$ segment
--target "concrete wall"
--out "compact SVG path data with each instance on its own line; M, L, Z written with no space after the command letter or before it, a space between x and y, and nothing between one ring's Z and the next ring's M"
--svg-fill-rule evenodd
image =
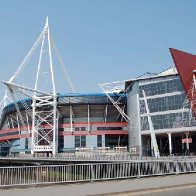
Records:
M64 136L64 148L67 149L74 149L75 147L75 136L73 135L69 136ZM86 147L90 147L95 148L97 147L97 135L87 135L86 138ZM105 147L105 135L102 135L102 147Z
M13 141L12 146L10 148L10 152L14 152L19 150L20 148L21 150L20 141L18 138L17 140Z
M127 111L128 115L130 118L131 119L128 124L128 136L129 148L132 147L136 147L137 150L136 153L141 155L141 137L140 120L140 116L139 97L139 84L138 82L134 82L132 86L131 91L127 93Z
M88 136L87 134L86 139L86 147L97 147L97 135L90 135Z
M102 147L105 147L105 135L102 135Z
M23 150L25 149L25 144L26 138L21 138L20 141L20 149Z
M75 148L75 138L72 134L71 136L64 136L64 148L72 149Z

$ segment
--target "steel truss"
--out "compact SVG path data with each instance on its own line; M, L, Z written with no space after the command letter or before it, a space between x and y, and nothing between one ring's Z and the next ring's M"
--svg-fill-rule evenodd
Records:
M38 152L51 152L54 157L57 152L58 146L58 125L57 96L55 86L53 66L52 56L51 51L51 45L50 32L47 18L44 28L40 35L28 53L15 73L8 82L2 81L7 87L11 96L13 101L14 101L20 124L20 127L23 127L24 130L26 127L30 128L31 142L31 154L34 154ZM41 46L40 51L39 59L37 69L36 80L34 89L25 87L14 82L15 80L23 69L28 63L32 56L35 50L39 45ZM48 68L50 75L48 82L51 81L51 89L47 89L49 93L41 91L39 87L40 83L41 72L42 60L42 56L45 51L44 50L45 42L47 42L48 51L48 57L49 59L48 64ZM22 115L16 96L24 96L32 99L32 105L29 107L23 99L19 99L25 110L27 115L26 116L27 120L24 120L24 115ZM32 125L25 126L29 122L28 117L31 116Z
M99 84L100 87L107 96L112 103L116 108L125 120L125 121L129 122L130 121L130 117L125 113L124 108L125 107L121 108L119 105L120 101L125 95L124 90L125 92L125 86L124 88L125 82L126 81L118 81L116 82L115 82ZM122 93L118 100L115 101L110 95L112 93Z

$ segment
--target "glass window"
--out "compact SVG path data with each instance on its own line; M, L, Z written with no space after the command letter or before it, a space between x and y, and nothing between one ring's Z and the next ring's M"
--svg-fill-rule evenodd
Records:
M81 131L86 131L86 127L81 127Z
M97 135L97 147L102 147L102 135Z
M86 147L86 136L75 136L75 146L76 148L81 147Z
M64 146L64 136L59 136L59 142L58 140L59 144L58 142L59 148L63 148Z
M167 96L159 98L149 99L147 100L148 106L149 109L151 113L156 112L164 111L173 110L181 109L183 105L184 101L186 97L186 95L184 94L179 94L181 95ZM144 100L140 100L140 113L142 114L146 113L145 103ZM189 107L188 103L187 106L188 107Z
M81 147L86 147L86 136L81 136Z
M189 120L190 118L189 112L186 112L182 113L172 113L160 115L152 116L151 117L154 129L156 130L159 129L166 129L178 127L185 127L196 126L196 121L192 120L194 121ZM141 116L141 130L149 130L149 125L147 116L143 116L142 118Z
M122 130L124 128L120 127L97 127L97 130L100 131L104 131L113 130L111 131L116 130Z
M79 127L75 127L75 131L80 131L80 128Z
M75 136L75 145L76 149L77 147L81 147L80 144L80 136Z
M139 91L140 97L143 97L142 90L144 90L146 95L147 96L151 96L155 95L168 93L180 91L184 91L182 84L180 79L172 79L174 80L165 81L154 83L143 85L142 84L139 88Z
M25 149L28 149L28 138L25 138Z

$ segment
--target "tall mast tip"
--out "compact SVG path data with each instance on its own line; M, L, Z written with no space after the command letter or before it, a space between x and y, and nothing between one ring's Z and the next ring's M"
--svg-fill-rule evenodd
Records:
M47 27L48 25L48 17L47 15L46 20L45 26Z

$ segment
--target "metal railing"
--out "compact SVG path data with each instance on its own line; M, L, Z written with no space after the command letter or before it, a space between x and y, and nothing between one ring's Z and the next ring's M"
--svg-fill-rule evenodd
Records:
M135 161L115 163L107 163L85 164L59 165L36 166L10 167L0 167L0 187L22 185L45 184L58 183L88 181L107 180L114 179L118 179L139 177L152 176L174 174L193 172L196 172L196 161L191 160L177 161L159 160L153 161L135 160Z
M35 160L39 159L44 160L56 160L75 161L79 161L83 160L86 161L90 160L113 161L117 160L116 161L120 160L122 161L141 160L191 160L189 159L194 160L196 161L196 156L161 156L160 158L156 158L151 156L145 156L133 155L128 152L118 152L109 151L105 152L100 152L96 153L92 152L72 153L61 153L57 154L54 156L47 156L47 154L45 153L41 153L34 156L30 154L18 154L14 155L0 156L0 160L6 159L17 159L15 160L21 159Z

